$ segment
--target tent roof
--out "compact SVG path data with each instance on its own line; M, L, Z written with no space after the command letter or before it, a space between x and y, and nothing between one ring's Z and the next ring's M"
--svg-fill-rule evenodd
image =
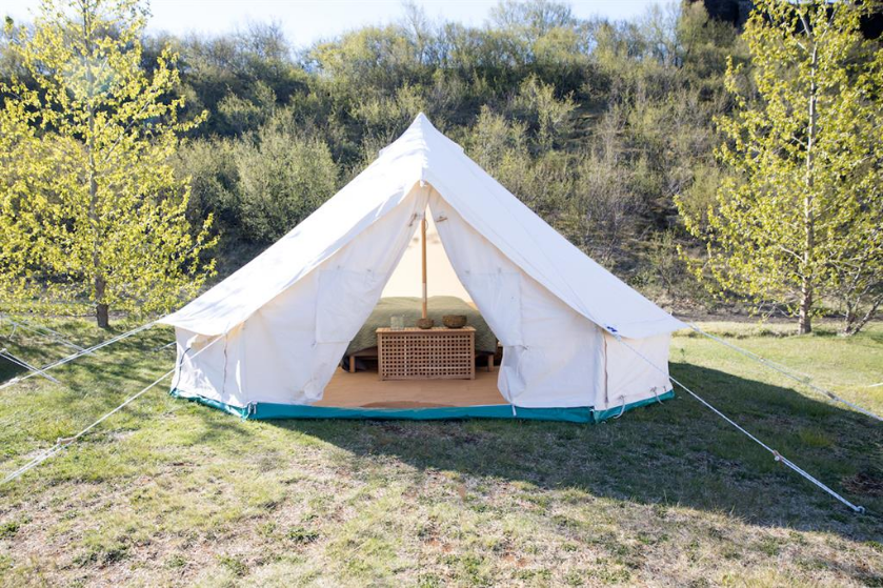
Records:
M381 151L378 159L304 221L245 266L178 311L159 321L208 336L227 333L347 244L362 231L400 204L417 182L428 182L463 219L526 273L575 310L609 332L634 339L682 329L685 325L638 293L576 248L464 154L463 149L436 129L422 112L400 138Z

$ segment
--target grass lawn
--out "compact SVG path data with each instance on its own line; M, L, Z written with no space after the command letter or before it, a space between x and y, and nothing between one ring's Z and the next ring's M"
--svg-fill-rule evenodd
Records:
M414 422L305 421L243 422L219 411L167 397L167 384L150 392L64 452L0 490L0 585L162 585L471 586L475 585L584 586L615 584L718 586L883 585L883 425L818 397L788 380L706 339L679 333L672 341L672 373L740 423L854 502L866 506L868 515L854 514L780 464L686 394L599 425L510 421ZM74 433L173 366L174 350L157 348L171 340L170 331L157 328L53 372L66 386L34 378L0 392L0 473L6 473L61 437ZM709 322L706 328L756 352L806 372L844 396L883 414L883 387L866 387L883 381L883 324L849 340L824 332L807 337L784 337L782 329ZM18 332L0 344L33 363L46 363L68 351ZM94 343L109 336L83 321L51 322L78 344ZM0 380L14 375L8 364L0 364Z

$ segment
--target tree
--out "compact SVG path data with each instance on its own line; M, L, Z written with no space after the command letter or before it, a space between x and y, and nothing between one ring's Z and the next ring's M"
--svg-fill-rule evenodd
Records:
M45 301L91 302L100 327L109 325L109 309L147 312L164 311L196 293L213 269L213 262L203 263L202 254L216 242L209 234L210 216L197 228L186 219L190 180L177 178L170 161L181 142L180 136L200 121L181 122L178 117L184 99L174 97L179 85L175 54L167 49L159 54L149 74L142 68L142 39L147 11L135 0L45 0L30 35L16 31L8 49L17 55L31 79L28 84L15 77L0 87L4 100L0 116L0 274L6 303Z
M708 284L717 291L745 296L758 305L771 302L780 304L799 317L799 333L809 333L824 296L839 296L847 308L844 332L855 333L880 305L883 274L883 150L878 133L883 126L883 49L863 39L858 25L869 3L817 0L798 2L761 0L748 20L743 37L750 54L752 70L729 63L726 82L735 104L733 114L715 120L727 140L716 152L731 174L723 180L715 205L703 224L679 202L688 230L706 240L708 253L705 275ZM856 312L861 306L871 311L869 315Z

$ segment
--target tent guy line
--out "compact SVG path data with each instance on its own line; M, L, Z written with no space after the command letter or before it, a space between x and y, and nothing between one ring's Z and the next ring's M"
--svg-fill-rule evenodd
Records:
M129 397L118 406L104 415L74 435L69 437L59 438L54 445L19 468L5 476L0 485L12 482L28 471L36 467L60 452L68 446L78 440L100 424L139 398L175 372L179 368L177 365L161 376L143 389ZM205 351L223 337L215 337L215 338L195 353L194 357Z
M826 389L814 384L810 376L796 372L776 362L767 359L752 352L706 332L693 323L687 323L692 330L753 360L793 380L805 385L812 390L836 402L840 402L873 419L883 422L883 418L869 410L847 400Z
M855 513L862 514L866 512L865 508L854 504L785 457L752 434L733 420L674 377L657 365L620 337L616 337L617 341L630 350L656 370L666 374L670 381L677 385L706 407L771 454L777 462L782 463L848 507Z
M11 353L5 348L0 349L0 358L3 358L23 368L28 371L37 371L40 369L35 366L16 356ZM58 380L47 374L42 374L42 377L54 383L59 384Z
M48 338L60 344L82 352L84 348L67 340L56 331L42 325L36 325L23 319L11 319L8 315L0 314L0 324L4 321L13 325L13 334L17 328L30 331Z
M24 381L32 377L45 375L48 371L84 356L89 355L102 348L127 338L150 328L156 325L157 321L152 321L136 328L111 338L100 343L60 359L42 368L35 370L29 372L23 376L14 378L0 385L0 391L17 383Z

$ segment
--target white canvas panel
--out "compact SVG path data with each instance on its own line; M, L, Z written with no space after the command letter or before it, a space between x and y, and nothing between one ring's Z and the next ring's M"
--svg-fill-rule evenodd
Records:
M240 330L235 330L216 341L217 336L208 337L181 329L176 329L176 336L178 356L172 387L184 396L200 396L224 402L228 401L242 406L241 351Z
M362 317L360 300L367 293L372 292L381 285L382 276L378 276L374 271L355 271L335 267L318 271L318 288L316 316L316 342L321 343L348 343L356 334L366 319Z
M603 393L603 339L598 328L521 271L492 244L470 227L439 193L432 191L430 206L446 251L455 270L485 319L505 347L498 382L499 389L506 399L517 406L530 407L558 406L567 407L592 405L596 396Z
M668 359L670 340L670 333L642 339L625 339L627 343L647 359L643 359L611 335L605 333L607 390L603 402L599 402L596 407L600 410L623 405L654 397L671 389L671 384L668 378ZM665 373L660 373L653 365L660 367Z
M499 267L497 272L485 273L468 269L463 272L463 283L468 291L475 292L481 297L481 303L479 307L488 309L488 313L482 313L483 317L504 347L518 347L523 346L522 326L522 311L521 288L522 275L517 271L504 271Z
M265 306L246 321L242 330L243 343L245 350L243 370L247 400L251 402L265 402L303 404L308 400L304 390L312 375L313 354L315 343L316 307L318 279L308 279L300 282L294 287Z

